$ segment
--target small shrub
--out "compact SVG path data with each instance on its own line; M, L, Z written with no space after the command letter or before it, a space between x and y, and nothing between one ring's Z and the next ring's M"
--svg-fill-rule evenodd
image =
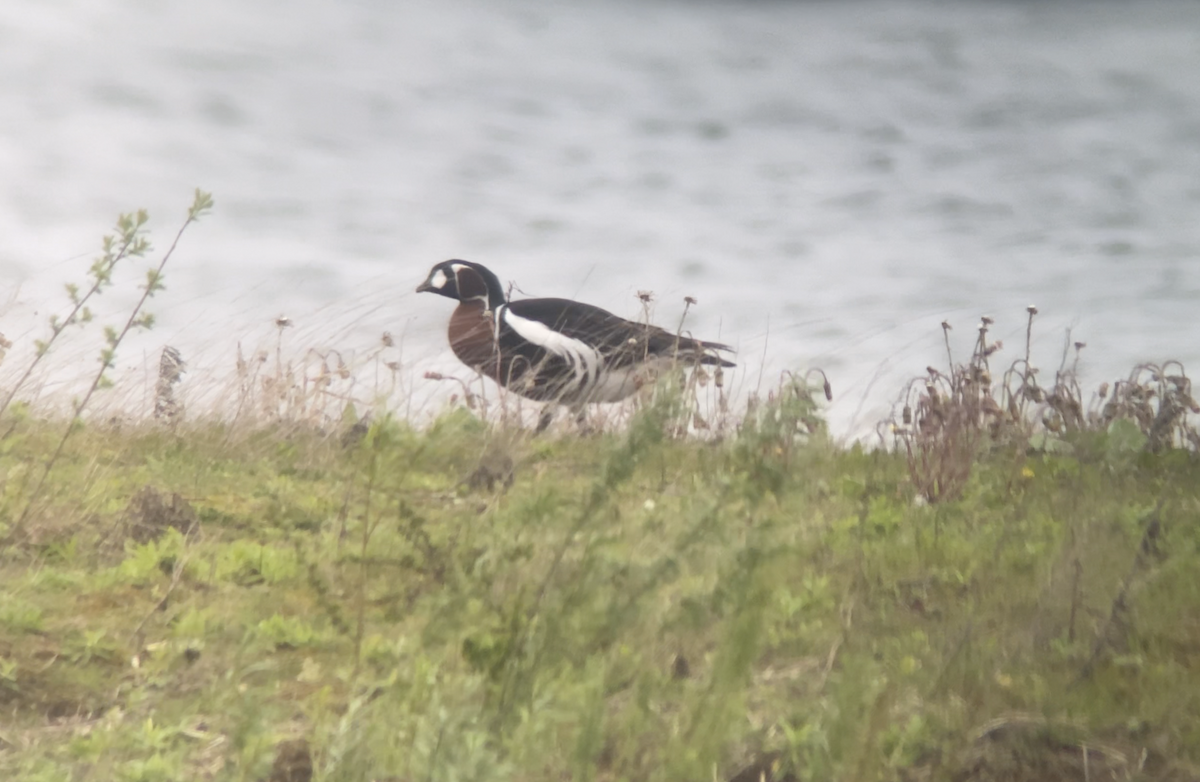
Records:
M321 635L311 624L299 617L274 614L272 616L259 622L255 628L256 636L277 649L301 649L311 647L320 641Z

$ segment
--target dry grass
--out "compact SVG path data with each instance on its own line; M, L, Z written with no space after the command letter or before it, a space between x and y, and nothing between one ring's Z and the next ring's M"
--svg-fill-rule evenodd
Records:
M1031 361L1030 350L1036 306L1027 307L1025 355L1013 361L996 381L991 365L1003 345L990 339L991 317L982 317L973 349L966 363L955 363L949 340L950 323L942 322L949 368L944 372L929 366L924 377L909 382L897 406L900 412L882 425L881 440L893 443L906 454L911 479L922 499L934 503L961 497L982 449L1027 444L1040 450L1069 449L1080 436L1138 432L1142 438L1132 441L1133 451L1144 447L1153 453L1175 448L1196 450L1200 445L1200 435L1190 414L1200 413L1200 407L1192 397L1191 382L1180 362L1136 365L1126 379L1102 383L1087 399L1078 374L1079 356L1087 344L1068 340L1052 384L1047 389L1039 381L1040 370Z

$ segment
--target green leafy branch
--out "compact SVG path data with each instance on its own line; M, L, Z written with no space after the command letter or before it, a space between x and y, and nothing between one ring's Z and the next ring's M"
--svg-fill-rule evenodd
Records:
M104 327L105 345L101 350L99 360L101 366L84 396L74 403L74 415L45 466L41 476L21 516L21 522L26 518L72 433L78 428L81 414L97 391L112 385L107 373L115 364L116 352L125 337L134 329L150 329L154 322L153 313L142 311L148 300L164 288L163 271L186 229L213 207L212 195L197 188L186 218L157 267L147 270L145 283L141 287L142 293L122 328L118 330L111 326ZM92 315L85 305L88 299L110 285L112 270L116 262L126 257L144 255L150 247L148 238L142 231L149 217L143 209L133 215L122 215L118 220L120 242L107 235L104 240L105 255L94 263L89 272L93 284L82 297L74 286L66 286L74 307L65 320L51 319L52 335L44 347L39 344L39 353L34 364L48 351L51 342L70 324L90 321Z
M165 289L163 281L163 269L175 250L182 235L188 226L213 207L212 195L197 188L192 206L184 223L179 229L172 243L156 268L147 270L141 296L135 305L122 329L118 331L111 326L105 326L105 345L100 354L101 369L83 399L76 403L76 416L80 413L98 388L112 386L106 372L114 366L117 348L131 330L152 328L155 319L153 313L143 311L146 302L158 292Z
M82 325L92 321L93 317L89 304L92 298L99 295L112 284L112 274L118 263L128 258L144 256L151 248L149 239L145 232L145 226L149 218L146 210L140 210L135 213L120 215L117 221L115 234L106 235L102 241L103 254L94 260L88 272L89 283L82 293L79 285L69 282L65 286L72 307L65 317L51 315L49 319L50 335L44 340L35 340L36 356L23 373L8 391L0 405L0 415L7 411L14 398L63 332L72 325Z

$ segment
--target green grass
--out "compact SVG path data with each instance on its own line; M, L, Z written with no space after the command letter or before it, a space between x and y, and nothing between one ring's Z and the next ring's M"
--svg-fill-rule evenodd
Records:
M1152 454L1111 447L1101 434L1065 453L984 444L960 495L932 505L919 499L904 454L835 447L820 434L795 435L808 412L784 395L723 441L672 439L669 404L642 410L623 433L552 438L483 425L464 409L447 412L425 431L382 420L356 445L311 429L283 427L241 431L218 425L78 429L28 511L31 485L63 425L22 417L0 448L0 778L20 780L267 780L285 742L304 739L316 780L728 780L747 766L774 778L826 780L1080 778L1085 757L1090 778L1186 778L1200 762L1200 462L1183 450ZM470 480L482 464L513 464L512 486Z

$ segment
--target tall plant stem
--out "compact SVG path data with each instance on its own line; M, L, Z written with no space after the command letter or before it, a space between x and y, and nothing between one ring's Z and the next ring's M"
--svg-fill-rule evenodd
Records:
M83 397L75 406L74 414L51 456L45 464L41 475L31 494L27 503L18 520L18 526L25 521L44 487L49 475L63 451L68 440L75 429L80 416L105 378L105 373L114 363L116 349L131 330L137 325L150 325L140 312L148 299L158 290L162 288L161 279L163 269L175 250L186 228L198 219L212 204L211 196L197 189L194 202L185 221L176 234L169 248L156 268L148 273L142 294L120 332L108 336L109 346L101 352L101 370L96 373L89 388Z

